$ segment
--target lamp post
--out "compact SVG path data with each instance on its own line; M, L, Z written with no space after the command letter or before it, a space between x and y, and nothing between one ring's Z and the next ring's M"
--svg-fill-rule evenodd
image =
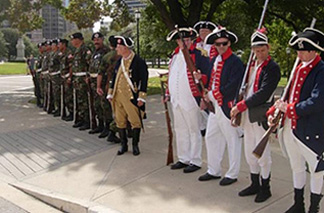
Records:
M135 12L135 16L137 27L137 55L140 56L140 52L139 37L139 20L141 16L141 14L139 10L136 10Z
M287 59L287 81L288 81L290 74L289 66L290 66L289 62L291 50L288 46L286 49Z

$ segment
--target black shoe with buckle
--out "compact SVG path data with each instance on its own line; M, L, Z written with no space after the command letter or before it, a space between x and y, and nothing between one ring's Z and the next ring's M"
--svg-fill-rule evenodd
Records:
M85 130L90 129L90 123L89 122L85 122L79 129L80 131L84 131Z
M179 161L178 162L172 165L171 166L172 171L173 170L180 169L187 167L188 165L183 163Z
M190 164L190 165L184 168L183 172L186 173L191 173L196 171L202 168L193 164Z
M220 176L215 176L208 174L210 173L205 173L205 174L200 176L198 179L200 181L208 181L214 179L219 179L222 177Z
M236 178L234 179L226 177L224 177L220 182L219 184L222 186L230 185L231 184L236 182L238 180Z
M73 128L78 128L82 126L83 124L83 122L81 121L77 122L73 125Z

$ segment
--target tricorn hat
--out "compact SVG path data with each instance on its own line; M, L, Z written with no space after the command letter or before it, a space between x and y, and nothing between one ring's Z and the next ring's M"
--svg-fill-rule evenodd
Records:
M221 38L225 38L229 39L232 43L236 43L238 40L237 36L233 33L225 29L227 28L224 27L219 27L221 28L217 28L205 38L205 43L208 44L214 44L215 40Z
M298 34L293 36L289 41L289 45L292 46L293 49L303 51L303 50L308 51L313 50L324 51L324 33L316 29L310 28L305 28L303 32L298 33Z
M182 28L175 29L170 32L167 36L166 40L169 41L173 40L180 39L180 35L183 38L193 38L191 39L197 38L198 34L196 30L194 28L188 27L180 27Z
M254 46L264 45L268 45L268 37L266 35L266 29L264 28L260 28L262 29L258 30L252 34L251 39L251 44L252 48Z
M53 39L52 42L52 46L53 44L57 45L58 43L58 39Z
M94 38L103 38L104 36L102 33L98 32L97 32L93 34L91 40L94 40Z
M203 29L208 29L212 31L216 28L218 27L213 23L208 21L200 21L196 23L193 28L194 28L198 33L200 29L205 28Z
M123 45L130 48L133 47L134 43L134 42L131 38L122 36L114 36L115 40L116 40L116 44Z
M45 45L51 45L52 43L52 41L51 40L47 40L45 43Z
M75 33L71 35L70 34L70 39L79 39L83 40L83 36L82 33L78 32Z

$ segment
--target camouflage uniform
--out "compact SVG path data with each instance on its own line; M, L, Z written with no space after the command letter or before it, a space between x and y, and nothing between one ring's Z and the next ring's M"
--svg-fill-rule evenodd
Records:
M75 89L76 93L76 100L77 104L73 107L76 107L75 118L74 118L76 123L81 121L84 123L89 123L89 109L88 102L87 89L87 85L85 81L86 75L86 71L87 73L89 65L88 63L91 53L90 49L83 44L78 48L76 49L74 53L72 65L73 77L73 85Z
M45 52L44 55L44 57L42 65L42 71L41 75L42 77L41 86L43 94L44 100L43 108L45 112L47 109L48 100L47 102L48 94L47 96L48 86L49 76L48 71L50 59L50 52Z
M58 51L54 52L52 52L50 61L49 68L50 78L52 86L52 90L53 98L54 102L52 102L54 107L57 111L54 113L59 115L60 111L60 100L61 94L60 87L62 80L61 81L60 70L60 52Z
M96 89L97 91L97 77L99 69L100 64L104 55L108 52L108 49L106 47L102 47L94 52L91 57L89 65L89 69L91 85L91 89L92 95L94 98L94 106L95 112L97 116L99 121L99 125L98 128L100 129L100 133L103 129L103 111L101 105L101 97L97 94Z
M42 85L41 79L42 63L44 59L44 53L43 53L39 55L36 65L36 71L35 75L36 81L38 85L38 88L34 88L37 89L36 93L38 97L37 97L39 100L40 105L43 101L43 89L41 85Z
M60 56L60 70L63 81L64 87L64 102L66 107L70 114L71 115L73 115L73 88L71 82L69 85L67 81L67 80L69 76L69 71L71 64L72 58L72 54L70 50L66 49Z
M112 108L109 102L106 98L109 86L108 84L109 84L112 79L114 69L116 65L116 63L120 57L119 55L118 57L116 50L112 50L103 56L101 64L99 69L98 72L99 75L102 75L102 83L101 85L104 92L104 94L101 98L101 105L103 113L103 117L106 122L111 124L110 125L110 130L114 132L118 131L115 121L113 119L113 115ZM106 81L109 80L109 82Z

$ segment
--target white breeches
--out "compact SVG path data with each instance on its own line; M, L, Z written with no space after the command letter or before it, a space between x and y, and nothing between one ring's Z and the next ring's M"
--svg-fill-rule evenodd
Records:
M250 168L250 172L254 174L259 174L260 172L263 179L267 179L268 178L270 174L272 161L271 159L271 155L270 144L268 143L261 158L259 160L253 153L253 151L260 141L265 132L265 131L262 126L259 126L257 122L253 123L250 123L248 116L248 111L247 111L242 114L244 121L243 130L244 128L244 148L246 160Z
M304 187L306 183L306 161L309 166L310 176L310 188L311 192L317 194L321 194L322 190L323 182L324 171L314 173L316 163L315 163L316 156L301 142L294 136L291 127L291 121L288 119L286 119L283 131L283 138L289 159L291 167L293 174L293 178L294 188L300 189Z
M242 139L240 138L240 134L239 129L232 126L229 119L225 115L220 107L214 102L215 108L215 114L210 113L208 118L206 135L205 139L206 143L208 163L208 173L215 176L221 176L221 161L222 161L226 146L227 146L229 161L229 168L225 176L232 179L237 178L240 169L241 151L241 147Z
M200 130L200 122L201 116L199 107L195 107L188 111L184 110L179 104L175 107L172 106L174 118L174 128L176 137L177 153L179 161L186 164L193 164L200 167L202 162L201 158L202 144L202 140Z

